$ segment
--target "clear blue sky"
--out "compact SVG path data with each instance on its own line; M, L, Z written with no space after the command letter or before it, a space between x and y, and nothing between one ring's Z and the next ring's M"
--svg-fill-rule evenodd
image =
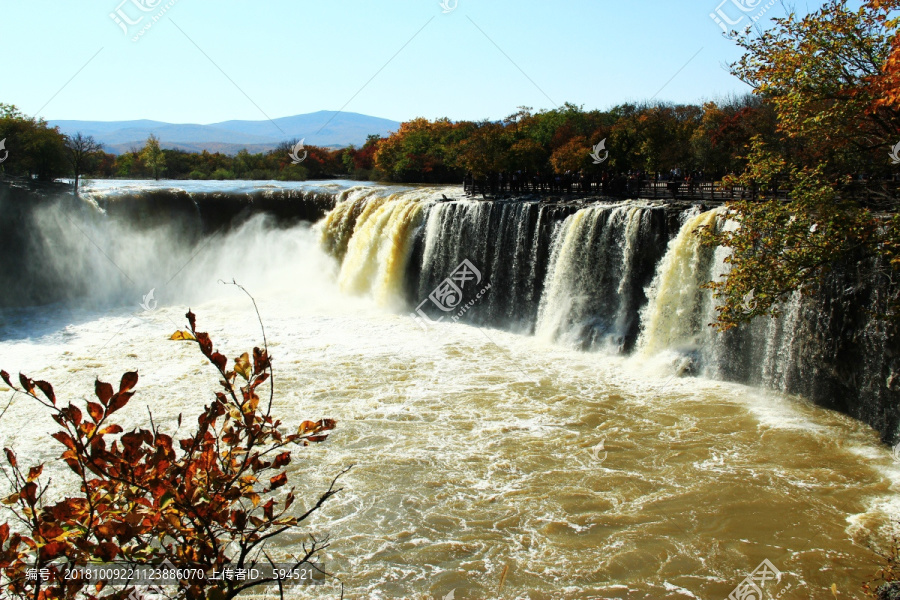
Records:
M709 17L722 0L445 0L456 9L444 15L438 0L243 0L87 0L0 0L0 37L5 58L0 88L0 102L15 104L27 114L52 119L123 120L144 118L177 123L210 123L231 119L266 119L317 111L342 109L398 120L416 117L464 119L501 118L522 105L548 109L566 101L601 110L623 102L649 99L660 90L657 100L694 102L748 90L724 68L741 54ZM109 16L117 10L130 19L145 18L126 35ZM170 1L175 3L136 43L130 38ZM777 1L765 16L784 16L783 4ZM740 15L730 0L721 9L733 19ZM762 9L768 0L743 0ZM142 2L154 10L143 12L135 5Z

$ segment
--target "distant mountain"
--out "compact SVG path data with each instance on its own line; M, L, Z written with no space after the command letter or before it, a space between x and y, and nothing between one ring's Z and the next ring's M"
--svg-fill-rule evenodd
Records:
M140 149L151 134L159 138L163 148L180 149L199 152L204 150L234 154L246 147L251 153L273 149L281 142L295 139L305 139L306 144L329 147L341 147L364 144L368 135L376 134L384 136L399 128L399 122L355 113L321 111L314 113L261 121L229 121L207 125L187 124L173 124L149 120L107 122L63 120L48 121L51 126L59 126L61 133L90 135L103 144L107 152L121 154L133 148Z

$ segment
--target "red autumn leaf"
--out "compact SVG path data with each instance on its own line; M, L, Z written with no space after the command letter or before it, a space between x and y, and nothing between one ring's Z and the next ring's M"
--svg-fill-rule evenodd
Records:
M213 346L212 342L208 334L204 332L196 332L196 337L202 353L208 357L212 354Z
M121 441L126 451L131 454L136 453L144 441L143 435L136 432L130 432L121 437Z
M111 399L108 409L107 414L111 414L126 406L134 394L134 392L120 392Z
M246 527L247 521L247 515L245 511L240 510L234 512L232 517L232 521L236 529L242 530Z
M273 515L275 503L274 499L270 499L263 507L265 517L270 520L273 518Z
M7 523L3 523L0 527L0 545L5 543L9 537L10 531L9 525Z
M55 394L52 385L45 381L38 381L34 383L45 395L51 403L55 406L56 402Z
M30 394L34 395L34 381L28 378L23 374L19 373L19 379L22 386L25 391Z
M20 496L22 497L31 505L35 504L37 499L37 493L38 489L37 485L33 482L29 482L21 489Z
M31 468L28 475L27 480L28 482L32 482L38 478L42 473L43 469L43 465L39 465Z
M65 555L68 546L65 542L59 541L56 541L49 543L40 548L40 557L42 562L48 562Z
M6 447L4 450L9 463L13 468L17 468L17 460L16 456L13 451Z
M102 418L104 414L103 407L99 404L92 402L88 402L87 405L88 412L95 423L99 423Z
M114 560L118 554L120 549L115 543L109 542L102 542L95 547L94 554L103 561L110 562Z
M97 536L101 539L110 539L115 536L115 532L114 523L102 523L96 527L96 532Z
M255 347L253 351L254 357L254 374L259 374L270 367L270 360L266 351Z
M188 320L190 326L193 333L195 331L196 323L196 316L190 310L185 315Z
M316 423L311 421L306 421L302 422L298 429L298 434L303 435L310 432L315 431L316 427Z
M124 431L122 427L116 424L103 428L100 432L100 435L114 434L118 434Z
M11 382L9 373L4 370L0 370L0 377L10 388L14 387Z
M128 372L123 375L120 384L119 393L127 392L134 388L138 384L139 377L137 372Z
M326 435L322 435L310 436L306 438L308 441L316 443L322 442L326 440L328 436L328 434L324 434Z
M324 419L317 422L305 421L301 424L298 430L298 434L301 436L305 436L311 434L316 434L324 431L328 431L334 429L338 423L332 419ZM321 440L309 438L312 441L321 441Z
M288 473L284 472L270 479L270 485L273 490L285 485L287 482L287 474Z
M157 437L155 442L157 447L163 450L167 453L171 453L173 449L173 440L170 436L163 434L159 434Z
M226 368L227 364L227 358L223 355L215 351L210 357L210 359L213 363L220 371L224 372Z
M75 425L78 426L82 423L82 413L80 409L74 405L70 403L68 407L64 408L61 412Z
M45 540L57 540L65 537L66 533L59 524L50 522L42 522L39 526L36 532L39 536Z
M95 394L103 406L107 405L114 392L113 388L109 383L101 382L98 378L95 383Z
M289 464L291 459L291 452L284 452L276 457L272 466L276 469L283 467Z
M64 445L68 448L74 451L76 447L74 440L68 433L64 432L57 432L51 435L52 437Z

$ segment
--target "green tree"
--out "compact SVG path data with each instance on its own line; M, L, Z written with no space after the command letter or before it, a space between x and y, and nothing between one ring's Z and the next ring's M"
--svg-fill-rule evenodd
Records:
M784 18L776 19L774 27L757 37L742 37L738 43L746 52L731 68L735 75L753 87L755 93L773 105L778 118L778 130L795 143L793 160L807 164L821 165L829 176L861 171L889 173L888 164L883 158L900 130L900 107L886 101L887 90L881 85L887 76L888 59L897 40L896 12L900 7L898 0L873 0L854 10L848 0L829 0L822 8L802 18L793 13Z
M27 117L13 105L0 104L0 140L5 140L5 149L8 154L2 166L6 173L46 181L64 176L68 170L63 137L57 129L48 127L45 121Z
M160 147L158 138L151 134L145 144L143 149L140 153L140 157L146 167L150 172L155 180L159 180L161 176L166 170L166 160L163 152Z

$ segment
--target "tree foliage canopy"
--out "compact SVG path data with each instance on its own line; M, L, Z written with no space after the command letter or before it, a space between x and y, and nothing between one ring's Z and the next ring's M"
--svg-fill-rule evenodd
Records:
M737 226L701 232L709 246L721 245L731 250L729 274L710 284L722 304L717 325L725 330L759 315L778 314L780 304L794 291L812 293L834 267L871 259L886 273L900 268L900 217L888 216L854 201L851 173L891 173L888 149L900 139L900 106L897 102L898 0L870 1L854 11L845 0L830 0L824 7L802 18L794 14L775 20L775 26L757 37L748 35L739 41L746 54L732 67L735 74L754 86L754 93L775 109L779 138L754 137L750 145L746 170L727 181L760 187L764 199L766 189L780 186L792 189L790 201L739 202L728 205L728 216ZM897 317L900 299L895 297L881 313ZM897 199L886 189L884 202L896 208Z

